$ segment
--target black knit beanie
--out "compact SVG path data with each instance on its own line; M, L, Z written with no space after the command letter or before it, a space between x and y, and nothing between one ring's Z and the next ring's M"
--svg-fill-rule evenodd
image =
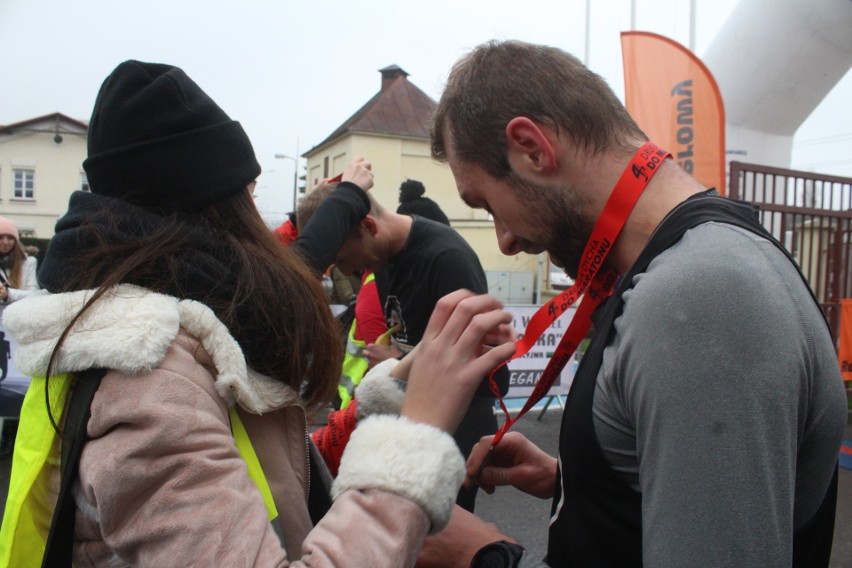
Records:
M261 173L248 137L238 122L233 120L179 68L164 64L148 63L130 60L120 64L104 81L97 97L89 125L88 157L83 164L92 192L117 198L159 210L182 210L206 206L228 195L241 191Z
M414 200L422 196L425 192L425 187L423 183L417 180L407 179L400 184L399 193L399 203L405 203Z

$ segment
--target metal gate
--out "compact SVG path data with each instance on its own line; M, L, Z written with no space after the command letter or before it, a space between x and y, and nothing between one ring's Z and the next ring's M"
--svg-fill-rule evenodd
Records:
M761 223L793 255L811 286L825 313L835 338L837 338L840 313L840 299L852 297L852 192L852 178L847 178L738 162L730 162L729 198L752 202L759 210Z

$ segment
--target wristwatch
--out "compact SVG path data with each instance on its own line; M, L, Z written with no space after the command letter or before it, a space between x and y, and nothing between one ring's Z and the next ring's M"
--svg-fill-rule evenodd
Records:
M525 549L521 546L517 544L504 541L499 541L487 545L483 547L477 552L472 561L470 567L473 568L515 568L522 557Z

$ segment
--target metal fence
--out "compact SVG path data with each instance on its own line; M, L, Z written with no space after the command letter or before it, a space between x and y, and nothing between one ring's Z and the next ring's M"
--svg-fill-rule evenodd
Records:
M730 162L729 198L752 202L759 210L761 222L768 231L783 244L796 260L815 293L826 315L835 338L837 338L840 314L840 299L852 297L852 192L852 178L847 178L738 162Z

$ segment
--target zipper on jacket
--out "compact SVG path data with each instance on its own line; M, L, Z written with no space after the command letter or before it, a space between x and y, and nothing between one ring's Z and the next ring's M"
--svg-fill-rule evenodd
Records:
M311 468L310 445L310 436L308 426L307 412L304 415L305 431L305 440L306 472L306 478L307 480L305 497L307 502L309 502L311 486Z

